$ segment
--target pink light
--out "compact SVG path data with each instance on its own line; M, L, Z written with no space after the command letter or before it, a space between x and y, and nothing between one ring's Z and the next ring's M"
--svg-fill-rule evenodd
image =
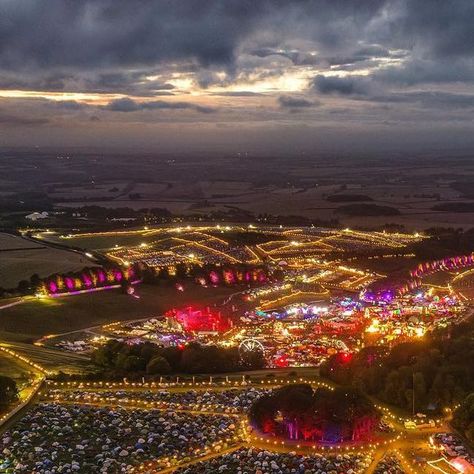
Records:
M211 271L209 275L210 280L212 284L218 284L219 282L219 276L216 271Z

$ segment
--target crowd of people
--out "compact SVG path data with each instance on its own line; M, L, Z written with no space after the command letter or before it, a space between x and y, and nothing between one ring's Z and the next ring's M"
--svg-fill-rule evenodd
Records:
M150 391L146 390L135 391L131 390L101 390L86 389L74 390L50 390L49 397L53 400L71 402L99 402L103 400L110 404L114 403L121 404L131 404L152 403L154 408L161 408L198 411L209 411L230 414L246 413L254 401L269 390L250 387L242 389L231 389L219 391L197 390L191 390L183 392L173 392L165 390Z
M234 417L214 415L193 415L174 411L144 410L128 410L118 407L106 407L102 408L76 405L61 405L54 403L42 403L37 405L0 438L2 457L0 464L0 472L49 474L54 473L111 473L128 472L134 466L151 459L165 464L170 457L184 458L215 443L235 436L237 432L237 423Z
M231 474L309 474L336 474L340 473L351 474L363 473L370 463L370 459L360 455L335 455L331 456L321 455L304 456L293 453L280 453L257 449L241 449L222 456L195 464L189 467L178 469L175 473L184 474L206 474L210 473Z

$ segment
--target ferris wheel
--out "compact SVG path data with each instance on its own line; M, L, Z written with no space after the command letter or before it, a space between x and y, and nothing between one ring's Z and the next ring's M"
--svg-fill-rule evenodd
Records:
M239 346L239 354L241 357L245 357L247 355L258 352L264 353L265 351L264 347L261 342L256 339L244 339Z

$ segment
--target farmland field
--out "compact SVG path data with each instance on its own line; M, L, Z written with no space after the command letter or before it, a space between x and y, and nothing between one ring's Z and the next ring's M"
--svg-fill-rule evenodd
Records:
M74 252L53 248L16 236L5 234L0 234L0 287L7 288L17 287L19 281L24 279L28 280L36 272L39 276L44 277L56 272L65 272L79 270L85 266L90 265L89 260L84 256Z

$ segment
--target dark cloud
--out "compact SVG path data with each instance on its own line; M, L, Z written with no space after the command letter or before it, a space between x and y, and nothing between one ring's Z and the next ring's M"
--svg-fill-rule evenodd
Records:
M419 84L467 83L474 81L474 61L470 59L418 60L411 59L400 65L388 67L374 73L373 75L378 81L401 86L411 86Z
M283 108L298 109L304 108L313 107L321 104L301 97L297 97L285 95L279 97L278 100L279 105Z
M400 0L395 2L387 1L385 21L379 25L381 29L376 33L388 43L396 47L401 47L414 50L417 55L427 58L445 58L472 57L474 42L474 30L471 25L474 17L474 3L470 0L453 0L446 2L442 0Z
M337 76L331 76L317 75L313 82L314 87L319 93L328 95L335 94L348 96L355 95L368 95L371 87L370 79L364 76L347 76L343 77Z
M190 109L202 113L212 113L217 110L214 108L198 105L187 102L169 102L157 100L155 101L138 102L128 98L123 98L110 101L103 109L116 112L133 112L145 110L177 110Z
M71 77L61 73L55 74L37 75L16 75L11 73L3 73L0 65L0 89L13 90L24 90L47 91L61 92L65 89L67 80Z
M294 65L306 66L313 65L332 66L336 65L340 66L353 64L364 61L372 60L380 58L389 58L394 56L387 48L377 45L371 45L369 44L361 47L350 48L344 51L342 55L336 56L326 55L310 51L294 50L285 50L273 48L261 48L250 51L250 54L262 58L266 58L272 56L278 56L286 58L291 61Z
M85 104L77 101L71 100L63 100L61 101L48 101L48 104L52 107L57 109L61 109L74 111L81 110L88 108L88 105Z
M140 104L133 100L129 98L123 98L110 101L104 108L111 111L122 112L132 112L136 111L141 110Z
M197 4L194 0L152 2L144 0L131 1L123 0L93 0L75 1L49 0L47 9L40 0L6 0L1 4L0 37L0 61L5 69L15 70L32 68L77 67L111 67L121 65L148 65L162 61L193 58L201 64L227 64L233 60L236 44L251 28L263 7L263 3L246 0L230 0L223 2L204 0Z
M227 123L245 124L250 120L256 137L263 123L291 122L295 130L308 123L329 124L344 121L351 126L369 127L376 123L410 123L421 127L433 120L450 126L450 121L469 121L473 105L471 92L474 81L474 0L298 0L290 1L268 0L161 0L48 0L47 5L39 0L3 0L0 4L0 89L38 92L30 98L23 96L8 105L9 98L0 98L3 115L0 124L41 125L49 121L50 126L83 124L82 130L97 117L112 128L114 123L129 124L139 118L164 123L218 122L224 128ZM47 101L45 92L111 94L120 98L102 106L92 105L95 99L73 95L67 96L79 100ZM211 105L220 102L218 120L212 115L216 108L197 104L187 85L207 96L204 100ZM153 110L182 110L178 113L151 114ZM305 112L290 116L281 110ZM322 96L327 97L323 106L317 100Z
M40 0L4 0L0 5L0 87L7 89L62 90L76 91L115 92L146 96L172 94L173 86L164 80L148 80L157 72L167 73L171 69L193 71L196 75L196 83L203 88L216 84L225 85L239 77L241 64L238 57L243 50L261 60L278 57L286 59L295 66L329 68L336 66L347 69L356 64L371 61L372 66L383 60L409 55L410 64L394 67L385 77L401 81L415 83L425 77L436 82L438 77L459 81L473 80L472 68L474 41L474 2L470 0L368 0L361 2L342 0L307 0L283 2L276 0L228 0L224 2L216 0L189 0L152 2L145 0L83 0L79 1L49 0L47 9ZM467 62L461 69L449 67L450 61ZM444 67L429 66L427 61L446 61ZM219 67L226 69L226 76L217 75ZM427 70L417 75L424 60Z
M143 96L162 95L174 95L172 91L174 87L172 84L158 80L149 80L148 76L152 75L150 71L134 71L130 72L111 72L99 74L92 74L92 77L87 77L83 82L83 90L90 92L106 92L126 93Z

